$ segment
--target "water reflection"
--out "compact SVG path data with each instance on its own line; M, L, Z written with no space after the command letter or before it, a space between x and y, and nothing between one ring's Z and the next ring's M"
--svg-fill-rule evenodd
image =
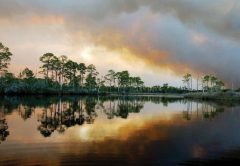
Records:
M173 99L163 98L152 96L135 96L121 97L117 96L107 97L101 96L103 97L64 97L60 98L52 97L45 98L39 97L38 98L34 97L33 98L29 97L25 98L19 97L5 97L1 100L0 104L1 108L0 112L1 114L0 125L1 139L4 140L9 135L7 123L4 118L4 114L10 114L17 109L18 114L24 121L30 118L37 108L42 111L38 114L37 120L39 124L37 128L41 135L45 137L50 137L52 133L56 131L57 133L62 134L69 128L76 125L80 126L86 124L93 124L95 120L98 116L98 111L103 112L109 120L114 118L118 118L127 119L130 113L139 113L143 109L146 102L151 102L155 104L161 104L167 108L169 103L174 103L178 102L182 105L184 105L182 113L182 117L187 120L191 120L194 116L201 117L205 119L212 119L220 113L224 112L224 108L218 104L214 104L206 102L194 102L189 100L177 99Z
M234 131L228 129L238 129L240 126L238 112L238 107L231 114L231 109L224 103L218 103L177 99L170 99L153 96L134 96L122 97L116 96L82 97L59 97L5 97L0 99L0 132L1 140L5 140L0 146L0 153L3 155L0 158L0 165L4 162L14 161L19 165L26 163L30 165L61 165L64 163L71 165L75 163L86 165L90 165L92 160L93 165L101 161L105 164L112 165L121 165L116 163L135 165L139 165L143 164L148 165L170 165L178 163L184 163L193 159L203 159L213 152L220 152L232 146L240 146L240 133L238 136ZM30 160L28 155L32 155Z
M194 109L193 107L193 101L185 100L183 100L183 102L186 106L185 110L183 110L183 118L187 120L191 120L192 116L196 115L197 117L202 116L202 118L207 119L211 119L215 118L218 114L224 112L224 107L223 105L219 105L215 103L204 102L198 103L200 102L194 102L196 104Z
M112 119L115 117L127 118L130 113L139 113L143 107L144 103L143 101L131 100L122 99L105 101L103 100L91 97L86 98L82 99L73 98L72 100L62 101L62 99L55 103L50 104L48 108L43 110L42 114L39 116L38 120L41 124L38 128L42 135L46 137L50 136L55 130L59 133L63 133L68 128L77 125L89 124L93 124L97 115L96 109L101 109L106 115L108 119Z
M5 123L5 119L0 119L0 143L3 141L5 141L7 136L9 135L9 131L7 131L8 127L6 121Z
M75 99L68 101L62 101L61 99L56 103L51 104L48 109L43 109L43 112L37 120L41 123L38 128L42 135L46 137L50 136L55 130L59 133L64 133L65 130L70 127L77 125L83 125L84 123L91 124L93 123L97 115L95 111L95 108L97 103L95 99L93 98L88 98L85 100L79 100Z

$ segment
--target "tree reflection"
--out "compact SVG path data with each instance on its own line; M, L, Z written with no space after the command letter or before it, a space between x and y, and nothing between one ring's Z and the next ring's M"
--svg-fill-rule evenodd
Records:
M86 97L81 99L73 98L72 100L64 101L61 99L56 103L51 104L47 109L44 109L38 119L40 123L38 129L44 137L49 137L55 130L59 133L64 133L66 129L76 125L90 124L94 123L97 116L96 110L100 109L106 114L107 118L111 119L115 117L127 118L130 113L138 113L143 108L144 102L135 100L127 100L122 98L117 100L110 100L103 103L102 104L101 99L92 97Z
M183 119L190 120L197 114L197 116L201 115L204 119L212 119L218 115L219 113L224 111L224 108L219 105L215 105L211 103L186 100L173 98L172 99L154 96L97 96L79 97L73 96L51 97L36 96L34 97L10 97L6 96L1 98L0 103L0 109L3 115L10 114L14 111L17 111L20 116L24 121L31 117L33 113L37 115L38 121L38 131L45 137L50 137L55 132L63 135L68 128L78 125L80 126L84 124L94 124L99 112L103 112L108 119L119 118L127 119L131 113L138 113L143 109L145 102L151 102L155 104L161 104L164 106L168 106L168 104L178 102L187 106L182 113ZM9 133L7 130L7 124L5 119L1 118L0 124L1 129L0 130L1 139L6 138Z
M139 113L142 108L143 108L144 104L143 102L135 100L130 101L126 100L118 100L118 103L117 108L115 114L115 116L123 118L127 119L126 118L128 117L129 113Z
M87 125L93 123L97 114L96 115L95 109L96 103L97 103L95 98L90 98L80 99L74 98L70 100L61 101L63 100L61 99L56 103L51 104L47 109L44 109L38 120L41 124L37 128L44 137L49 137L55 130L60 134L64 133L66 129L76 125L83 125L86 121Z
M205 108L202 110L203 114L203 117L206 119L211 119L215 118L218 114L224 112L224 108L222 107L210 105L208 104L207 106L206 102L203 107Z
M97 116L96 112L95 111L96 103L97 105L96 99L95 99L91 97L87 97L85 103L85 108L87 115L86 117L85 115L85 120L88 124L92 124Z
M18 110L19 108L19 114L22 118L22 119L26 120L31 117L32 113L34 110L34 108L30 106L26 106L26 105L22 107L19 106Z
M201 110L200 115L203 119L208 119L210 120L214 118L220 113L224 112L224 107L220 105L217 105L213 103L206 102L202 102L200 103L197 101L194 102L196 104L194 108L193 106L193 101L187 100L184 101L184 102L186 106L186 109L182 111L183 117L183 118L187 120L191 120L194 115L199 116L199 110L200 112ZM196 112L196 114L192 114L195 112ZM200 104L200 108L199 106Z
M183 103L187 105L186 108L187 109L183 111L183 118L187 120L191 120L192 116L192 101L183 100L185 101Z
M0 145L1 143L1 142L5 141L7 136L9 135L8 126L6 120L4 116L4 112L2 110L0 113Z

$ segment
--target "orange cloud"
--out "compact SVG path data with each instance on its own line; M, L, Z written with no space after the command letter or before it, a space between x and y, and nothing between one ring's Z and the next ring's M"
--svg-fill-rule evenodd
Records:
M28 23L36 25L36 24L38 25L42 25L47 24L47 25L51 24L55 24L59 25L64 24L64 17L60 16L42 16L34 15L33 17L32 15L28 21Z

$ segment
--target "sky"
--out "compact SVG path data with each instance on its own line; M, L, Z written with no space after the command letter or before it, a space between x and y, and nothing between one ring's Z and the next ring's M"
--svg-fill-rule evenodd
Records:
M141 76L146 85L155 85L167 82L171 85L176 86L183 86L182 77L185 73L189 72L195 77L199 77L205 74L213 74L230 84L233 82L234 86L239 87L240 83L240 74L239 69L240 55L240 1L236 0L113 0L28 0L0 0L0 40L5 46L9 47L13 55L10 68L10 71L17 73L22 70L27 66L37 73L40 65L39 57L45 53L52 52L57 56L62 55L67 55L70 59L88 64L94 64L103 76L109 68L116 71L127 70L134 76Z

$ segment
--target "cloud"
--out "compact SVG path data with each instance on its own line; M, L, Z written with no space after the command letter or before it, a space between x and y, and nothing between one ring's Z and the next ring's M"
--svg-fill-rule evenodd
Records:
M30 25L39 27L46 26L61 27L61 31L69 42L68 46L74 49L88 45L94 45L97 47L104 47L110 51L116 51L129 56L141 59L151 66L169 69L180 75L186 72L191 72L196 74L207 73L215 73L221 78L230 82L233 81L239 85L239 76L238 67L240 47L239 41L240 37L240 2L236 0L204 0L200 1L186 0L119 0L115 1L109 0L95 0L81 1L73 0L69 1L59 0L54 0L50 2L46 0L39 0L35 1L31 0L22 1L18 0L0 1L0 20L0 24L16 25L23 28Z

